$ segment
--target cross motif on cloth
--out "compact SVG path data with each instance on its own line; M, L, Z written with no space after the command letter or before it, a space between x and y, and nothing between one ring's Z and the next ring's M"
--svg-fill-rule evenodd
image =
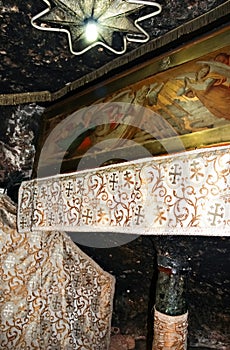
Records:
M8 303L4 308L2 312L3 317L7 318L12 317L12 316L14 312L14 306L12 304Z
M29 241L35 244L38 243L36 244L40 243L41 239L41 237L40 232L32 232L29 238Z
M175 165L170 168L172 171L169 172L169 174L171 181L172 184L177 184L178 177L182 175L182 172L177 169L181 169L180 165L178 164L173 164Z
M39 332L37 328L37 325L35 324L31 324L28 328L28 332L27 332L29 336L33 339L37 339L38 335L38 331Z
M70 196L73 190L73 188L72 184L69 180L68 184L65 189L67 197L71 197Z
M53 223L55 223L55 214L54 216L53 212L51 212L48 218L48 225L51 226L52 226Z
M92 216L92 212L91 210L87 208L85 212L87 213L83 214L82 213L82 218L86 219L84 221L86 225L90 224L93 218Z
M25 217L23 216L22 216L20 221L20 225L23 230L27 225L27 221Z
M221 218L223 218L223 212L221 213L219 212L219 208L222 212L224 209L225 208L220 208L221 206L221 204L217 203L215 203L215 209L214 206L211 206L211 209L214 209L214 212L210 212L209 210L208 214L214 217L211 219L210 217L211 224L212 226L216 226L216 221L218 217Z
M53 295L51 302L52 308L55 312L56 311L60 310L62 304L61 303L60 299L58 295Z
M100 307L100 305L98 299L94 298L96 299L92 299L91 308L93 311L93 312L97 313L99 311Z
M116 186L118 183L118 177L116 173L113 173L110 180L109 181L110 185L111 183L110 189L111 187L112 191L116 191L115 190L117 186Z
M137 209L136 207L137 211L136 213L135 211L136 221L136 225L140 225L142 221L141 219L145 218L144 217L143 213L142 215L141 213L142 209L143 209L141 205L138 205Z
M6 258L5 262L5 266L10 269L11 268L14 266L16 261L15 256L10 255Z

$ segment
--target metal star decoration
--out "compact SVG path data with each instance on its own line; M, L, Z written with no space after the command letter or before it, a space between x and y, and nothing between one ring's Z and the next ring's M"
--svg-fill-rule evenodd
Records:
M116 54L122 54L127 50L127 41L143 43L148 41L150 37L146 31L141 27L139 23L151 17L158 15L162 10L161 5L154 1L130 0L43 0L48 6L46 9L32 18L31 23L34 27L40 30L66 33L68 37L69 47L72 54L76 55L80 55L98 45L102 46ZM142 16L135 20L131 20L127 15L147 6L151 6L155 9L146 15ZM119 33L121 38L119 48L114 45L114 34ZM87 41L86 34L86 28L89 23L88 30L91 34L91 39Z

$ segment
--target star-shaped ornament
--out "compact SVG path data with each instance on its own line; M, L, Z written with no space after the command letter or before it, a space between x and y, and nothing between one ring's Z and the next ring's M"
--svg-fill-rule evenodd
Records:
M32 18L31 22L34 27L41 30L66 33L68 37L70 52L75 55L81 55L93 47L98 45L102 46L116 54L123 54L127 48L127 41L143 43L148 41L150 37L146 31L138 23L156 15L158 15L162 9L158 3L153 1L132 0L43 0L48 6L46 9ZM151 6L155 9L146 15L142 16L135 20L131 20L128 15L147 6ZM119 45L115 42L114 37L120 38Z

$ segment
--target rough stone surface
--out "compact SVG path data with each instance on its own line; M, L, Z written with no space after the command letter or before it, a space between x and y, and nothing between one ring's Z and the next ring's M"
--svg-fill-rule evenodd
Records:
M41 117L44 110L42 107L34 104L27 104L29 105L9 106L1 106L0 111L0 187L8 191L14 201L17 201L17 191L22 180L30 179L32 173L33 165L42 117Z
M173 258L177 259L188 260L191 269L188 279L188 285L187 300L189 312L189 333L188 340L190 346L204 346L217 349L227 349L230 345L229 341L230 327L230 274L229 269L230 259L229 255L230 243L230 238L212 237L175 237L155 236L148 237L142 236L127 245L109 249L82 248L112 274L117 277L113 319L113 326L120 328L122 334L129 334L135 337L146 336L146 342L151 350L153 317L151 311L154 304L157 274L156 269L156 248L168 254L169 248Z
M44 1L40 0L30 0L26 1L16 0L0 0L1 12L1 44L0 53L1 55L0 66L2 73L0 93L7 94L12 94L30 91L31 92L48 90L52 92L59 90L67 84L78 79L87 74L91 73L109 63L108 71L112 71L113 63L117 58L114 54L106 52L97 47L89 51L80 57L72 55L69 51L68 47L67 36L63 33L58 33L46 32L33 28L30 22L31 18L43 10L47 7ZM184 1L176 0L163 0L159 2L162 6L162 14L145 21L143 27L150 35L151 40L158 38L187 22L203 14L228 1L220 0L207 0L209 1L189 0ZM140 47L140 44L129 43L127 50L128 54ZM127 60L132 62L132 55ZM118 58L121 66L122 60Z
M131 350L135 349L135 340L132 336L128 335L127 335L115 334L117 335L112 335L111 338L109 350Z

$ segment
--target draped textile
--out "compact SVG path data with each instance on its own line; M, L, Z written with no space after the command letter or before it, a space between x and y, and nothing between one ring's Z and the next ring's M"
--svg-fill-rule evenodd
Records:
M6 195L0 195L0 350L74 350L78 349L85 350L105 350L109 348L110 328L114 287L114 278L103 270L91 259L78 248L65 233L56 231L36 232L27 232L19 233L16 228L16 213L17 209L12 201Z
M170 316L162 313L154 309L154 339L153 343L152 350L187 350L187 338L188 316L188 312L182 315L174 316Z
M209 148L170 155L143 159L110 166L67 174L61 174L50 177L37 179L22 183L19 195L18 223L20 232L39 230L59 229L69 231L109 231L139 234L176 234L215 235L226 236L230 235L230 146Z

